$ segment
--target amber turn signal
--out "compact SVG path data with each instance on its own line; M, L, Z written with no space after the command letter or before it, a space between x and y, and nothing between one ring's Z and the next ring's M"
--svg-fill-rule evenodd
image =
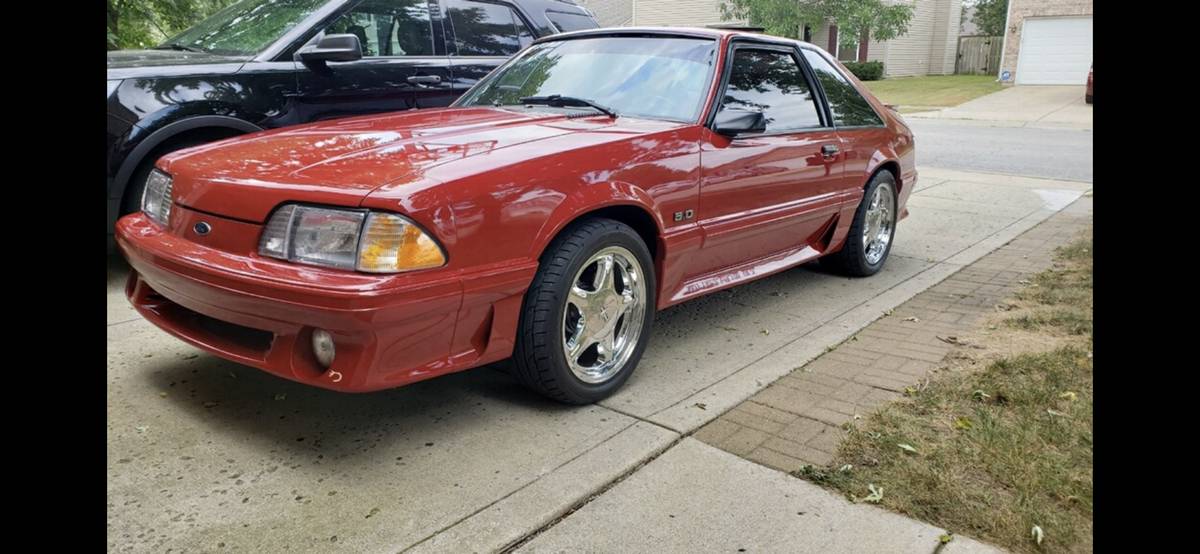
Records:
M359 271L378 273L390 273L440 267L446 263L445 255L436 241L414 223L401 216L385 213L370 213L365 223L360 244L357 267Z

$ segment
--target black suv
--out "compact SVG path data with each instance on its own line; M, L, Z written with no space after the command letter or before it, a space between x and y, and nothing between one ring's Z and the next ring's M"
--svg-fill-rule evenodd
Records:
M537 37L598 26L590 11L568 0L243 0L221 11L161 45L150 49L108 52L107 180L109 245L116 218L137 208L146 176L159 156L171 151L249 132L344 116L448 105L478 80Z

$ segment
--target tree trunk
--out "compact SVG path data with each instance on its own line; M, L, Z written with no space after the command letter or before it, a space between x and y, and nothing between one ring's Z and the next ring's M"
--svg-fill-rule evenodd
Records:
M870 29L864 28L860 34L858 47L857 58L857 62L867 62L870 37Z

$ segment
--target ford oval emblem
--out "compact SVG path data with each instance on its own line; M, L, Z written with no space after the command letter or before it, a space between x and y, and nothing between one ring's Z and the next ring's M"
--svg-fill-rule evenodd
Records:
M207 235L211 232L211 226L206 222L200 222L195 224L193 228L195 233L202 236Z

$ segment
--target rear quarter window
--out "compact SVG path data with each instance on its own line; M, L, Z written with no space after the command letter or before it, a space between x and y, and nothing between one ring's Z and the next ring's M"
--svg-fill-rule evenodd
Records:
M583 14L569 13L547 10L546 15L547 17L557 31L562 33L580 30L598 28L598 26L593 19Z
M842 127L865 126L883 126L883 121L870 104L844 76L828 61L821 54L803 47L801 50L823 88L836 126Z

